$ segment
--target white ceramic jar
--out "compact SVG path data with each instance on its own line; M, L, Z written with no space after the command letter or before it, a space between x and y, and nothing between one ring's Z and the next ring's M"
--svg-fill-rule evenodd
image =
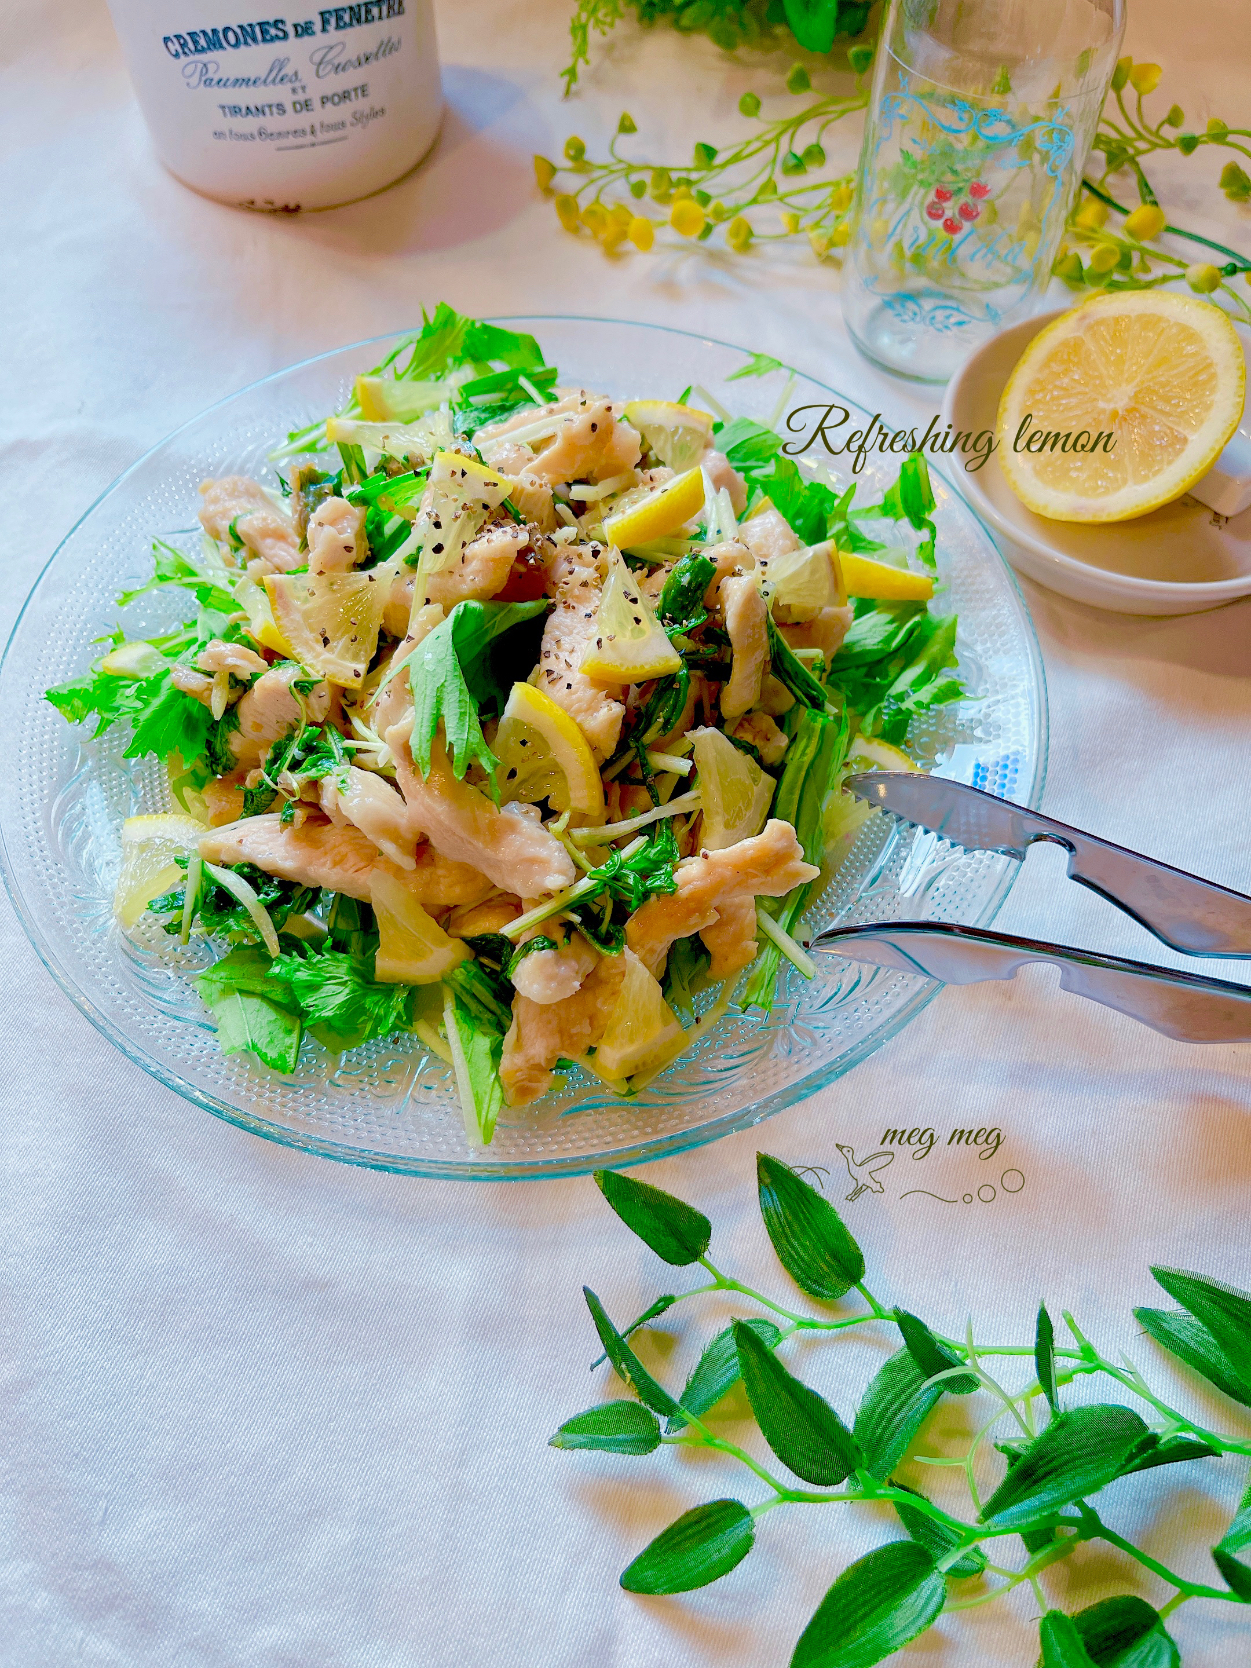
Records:
M176 177L197 191L231 205L279 214L336 206L379 191L411 170L433 145L443 113L432 0L364 0L343 6L313 0L307 11L260 17L244 10L228 11L231 0L110 0L111 10L140 104L160 159Z

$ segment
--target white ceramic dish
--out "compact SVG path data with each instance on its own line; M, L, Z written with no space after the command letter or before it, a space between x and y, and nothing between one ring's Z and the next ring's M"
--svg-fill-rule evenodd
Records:
M970 505L998 536L1005 557L1017 570L1056 592L1107 610L1137 615L1176 615L1210 610L1251 594L1251 508L1231 517L1222 516L1190 494L1145 516L1121 523L1094 525L1050 521L1031 512L1013 494L994 453L983 467L971 473L951 461L950 475ZM1000 396L1011 371L1031 338L1061 313L1054 311L1021 322L997 334L966 361L947 386L942 407L942 421L976 433L994 429Z

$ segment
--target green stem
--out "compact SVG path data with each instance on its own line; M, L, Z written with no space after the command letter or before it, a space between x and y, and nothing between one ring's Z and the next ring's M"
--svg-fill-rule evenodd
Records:
M1138 1548L1134 1544L1107 1527L1092 1508L1082 1505L1083 1519L1082 1539L1101 1539L1114 1546L1188 1597L1201 1596L1236 1603L1242 1602L1234 1593L1187 1580Z
M1201 245L1225 256L1227 261L1235 264L1240 271L1251 271L1251 260L1222 244L1166 222L1160 235L1167 234ZM1082 186L1100 201L1125 217L1131 212L1104 190L1088 179L1083 177Z

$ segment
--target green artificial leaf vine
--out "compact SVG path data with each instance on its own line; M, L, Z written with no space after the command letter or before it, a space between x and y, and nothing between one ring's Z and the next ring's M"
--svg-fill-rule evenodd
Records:
M707 1255L713 1229L702 1211L664 1191L609 1171L595 1177L604 1197L624 1223L669 1266L698 1266L708 1278L659 1299L619 1331L594 1293L584 1288L598 1337L616 1374L636 1399L611 1399L568 1419L550 1439L552 1446L640 1459L674 1446L706 1449L742 1465L759 1499L718 1498L694 1505L661 1530L621 1574L621 1587L638 1594L675 1596L721 1579L751 1553L764 1515L782 1506L867 1503L889 1537L881 1506L893 1508L896 1535L842 1569L795 1643L789 1668L866 1668L891 1656L944 1616L1031 1586L1040 1618L1036 1660L1046 1668L1180 1668L1180 1651L1166 1624L1178 1607L1195 1600L1251 1606L1251 1488L1244 1483L1251 1442L1239 1404L1251 1405L1247 1352L1251 1294L1203 1274L1161 1267L1151 1271L1182 1311L1135 1310L1146 1330L1145 1347L1202 1374L1229 1402L1242 1431L1211 1430L1151 1386L1126 1355L1107 1356L1062 1312L1072 1343L1060 1343L1043 1304L1028 1341L978 1344L971 1325L957 1338L900 1304L887 1306L866 1285L863 1254L831 1203L778 1158L759 1154L758 1191L763 1225L782 1265L804 1293L838 1310L805 1311L761 1293L722 1270ZM1243 1466L1242 1503L1210 1555L1209 1581L1173 1569L1112 1526L1134 1472L1181 1465L1228 1466ZM710 1337L677 1397L644 1367L626 1337L659 1316L711 1293L747 1309ZM1070 1614L1050 1605L1038 1581L1044 1570L1098 1541L1171 1592L1158 1608L1138 1592L1120 1592ZM835 1344L843 1332L870 1327L893 1351L857 1392L858 1356L828 1398L806 1383L814 1357L788 1361L793 1339ZM932 1452L926 1421L948 1396L968 1396L970 1434L960 1455ZM777 1475L758 1441L742 1447L715 1425L718 1404L740 1383L761 1439L789 1475ZM954 1468L967 1480L971 1509L962 1515L899 1473L906 1466ZM832 1403L859 1400L850 1429ZM1026 1370L1012 1386L999 1373L1016 1362Z

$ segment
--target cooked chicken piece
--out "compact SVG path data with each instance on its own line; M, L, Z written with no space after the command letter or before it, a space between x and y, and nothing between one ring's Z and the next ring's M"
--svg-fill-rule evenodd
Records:
M739 526L739 536L748 546L758 563L765 564L779 556L798 550L802 543L778 510L771 508L751 517Z
M202 790L210 826L217 827L233 822L243 816L245 786L242 771L236 771L227 776L210 779Z
M733 468L724 454L714 449L704 451L698 463L707 474L714 488L718 490L724 488L728 490L735 515L741 515L747 500L747 488L742 476Z
M415 824L408 806L397 789L379 775L351 766L347 768L348 786L346 791L340 789L332 776L323 777L318 785L321 809L336 823L353 825L366 835L384 854L401 868L410 870L416 867L415 847L421 831Z
M767 607L754 577L728 577L722 584L724 618L732 649L731 678L721 691L721 709L724 718L731 719L744 713L759 702L762 683L768 664Z
M408 727L402 722L387 731L384 737L394 759L399 784L413 817L436 848L446 856L474 867L497 888L535 898L569 887L574 878L574 866L563 846L540 825L519 817L503 815L484 793L454 776L442 747L435 742L429 775L423 782L413 762Z
M463 600L484 600L492 597L506 584L515 556L530 543L529 529L510 520L493 525L466 544L455 566L445 571L428 575L426 582L426 602L440 604L449 612L456 603Z
M242 820L205 835L200 842L200 855L208 862L229 865L249 862L271 874L308 886L328 888L367 902L370 898L369 876L378 867L402 883L425 908L472 904L481 900L490 885L474 869L444 859L429 846L423 847L413 868L402 868L388 860L360 830L349 824L335 825L310 810L299 825L282 826L277 812Z
M449 936L467 938L498 933L502 928L522 913L522 902L515 895L499 894L473 906L463 906L454 910L443 927Z
M556 607L546 621L540 651L538 688L569 713L583 733L598 763L610 756L617 746L625 709L623 703L608 692L608 687L584 675L578 669L583 655L594 642L602 582L599 564L602 545L560 545L548 571L547 591L556 598Z
M601 958L581 934L571 932L566 942L555 949L534 951L519 961L511 977L516 990L533 1002L542 1005L566 1001L576 993ZM559 931L547 934L541 925L530 936L553 936L559 943Z
M518 991L514 999L512 1024L504 1040L500 1074L510 1106L524 1106L541 1097L550 1087L551 1069L559 1058L578 1059L604 1035L625 971L624 955L600 957L576 993L565 1000L539 1004Z
M558 525L551 486L534 478L524 471L510 478L513 486L508 497L526 523L541 533L551 534Z
M546 444L525 468L525 474L551 485L561 482L606 480L635 468L641 454L641 440L637 430L614 414L616 409L611 401L578 390L549 409L562 415L561 426L554 438Z
M327 685L320 681L308 695L296 695L289 685L305 675L299 666L289 665L267 671L238 701L238 728L229 734L230 748L239 764L248 767L260 765L274 742L304 723L319 724L326 718L331 709L331 694Z
M766 711L758 710L749 712L738 719L729 729L732 735L754 747L765 765L769 767L780 762L787 749L790 740Z
M718 609L723 606L722 586L725 579L755 569L755 559L750 550L738 540L730 540L715 545L704 554L716 562L716 573L706 589L703 600L705 608Z
M854 608L849 604L842 607L827 607L822 609L815 618L801 624L779 626L782 636L792 648L819 648L827 662L837 653L854 619Z
M176 664L171 668L170 677L173 687L206 706L210 706L215 685L214 677L198 671L192 667L184 664Z
M348 571L359 564L367 553L364 531L365 511L338 497L330 497L321 503L308 520L307 529L308 564L310 574Z
M699 932L712 956L711 976L720 980L748 965L756 953L756 924L754 901L759 896L779 897L819 875L819 868L805 862L792 825L779 819L770 819L761 833L724 849L683 860L675 871L677 893L652 897L630 918L626 930L627 943L656 977L660 978L670 946L677 939Z
M220 639L212 639L197 657L195 664L199 670L210 675L225 671L235 674L244 682L249 681L253 675L266 673L269 663L260 655L238 643L227 643Z
M478 432L476 440L486 464L498 473L517 480L534 460L533 448L524 442L513 440L504 435L494 441L482 439L491 429L483 429Z
M272 570L289 571L302 565L303 561L294 525L289 515L277 507L256 481L241 475L202 482L200 489L203 501L199 514L201 524L210 537L229 544L232 524L237 538Z

